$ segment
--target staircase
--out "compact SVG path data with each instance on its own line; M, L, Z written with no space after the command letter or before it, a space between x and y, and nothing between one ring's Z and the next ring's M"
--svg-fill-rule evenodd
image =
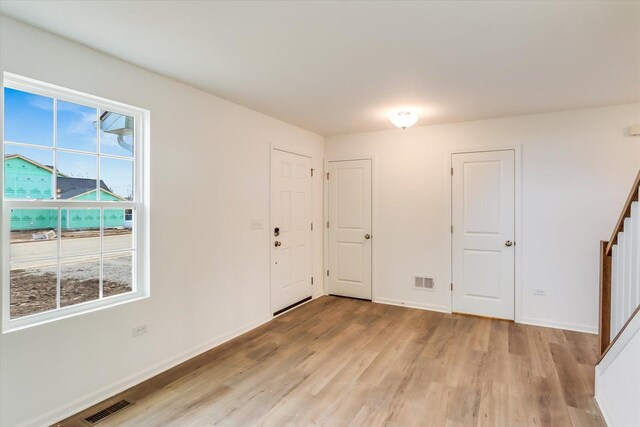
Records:
M600 272L600 316L599 335L601 356L595 368L595 397L607 422L610 427L640 427L640 172L634 183L610 240L600 244L601 263Z

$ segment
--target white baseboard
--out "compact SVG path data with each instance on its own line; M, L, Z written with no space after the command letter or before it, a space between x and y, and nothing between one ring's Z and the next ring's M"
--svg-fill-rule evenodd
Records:
M100 402L126 390L140 383L172 368L190 359L214 348L266 323L272 320L273 316L268 316L215 338L204 344L199 345L181 354L147 369L143 372L132 375L116 383L98 390L90 395L72 402L64 407L55 410L41 415L31 420L21 424L19 427L37 427L45 425L51 425L86 409Z
M384 304L405 307L439 312L446 313L451 313L451 310L447 307L408 301L397 300L393 299L383 298L375 298L374 302Z
M585 333L594 334L598 334L598 328L592 326L577 324L547 320L523 317L518 323L535 326L547 327L551 328L567 330Z
M561 322L552 321L530 318L523 318L518 323L535 326L549 327L551 328L569 330L573 331L593 334L597 334L598 332L597 328L584 325ZM451 313L451 310L447 307L414 302L383 298L376 298L373 302L398 306L421 309L446 313Z

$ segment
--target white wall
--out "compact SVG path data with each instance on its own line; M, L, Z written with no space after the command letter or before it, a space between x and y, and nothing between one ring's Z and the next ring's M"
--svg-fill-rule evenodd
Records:
M41 425L53 422L194 354L270 318L269 279L269 157L270 143L296 148L312 154L315 169L322 170L323 138L317 135L220 99L206 93L107 56L66 40L2 17L0 23L0 69L151 110L151 299L144 300L4 335L0 339L1 363L1 426L14 426L22 424ZM314 273L317 292L322 293L322 230L317 226L314 238ZM322 223L322 176L317 173L314 184L314 222ZM149 324L149 333L135 339L131 337L131 327ZM265 226L261 231L249 231L250 217L263 218Z
M285 145L313 153L315 169L322 169L323 138L60 38L2 17L0 23L0 69L151 110L152 221L151 226L152 298L0 336L0 425L40 425L55 421L240 332L269 319L269 143ZM450 307L449 226L447 199L448 185L447 152L454 149L522 145L523 235L517 249L522 252L522 315L524 321L595 332L597 320L598 240L608 238L640 161L640 139L623 136L625 127L640 120L640 105L622 106L326 138L326 158L375 155L374 217L375 289L377 299L448 311ZM314 237L314 274L319 293L322 289L322 229L317 226ZM437 292L413 291L411 276L419 273L436 276ZM314 185L314 222L322 223L322 182L318 173ZM149 324L149 334L131 339L131 327ZM249 231L250 217L264 218L265 230ZM532 296L532 288L545 288L547 297ZM214 215L214 222L198 216L197 212Z
M521 146L522 174L522 236L516 245L521 257L521 322L596 332L598 317L599 240L608 240L640 164L640 138L625 137L625 127L640 121L640 104L535 115L388 131L329 137L325 139L325 158L334 159L374 156L374 290L376 300L445 311L451 311L450 280L449 154L452 150ZM436 279L436 293L413 289L414 274L433 275ZM546 289L546 296L533 296L533 289Z
M595 369L595 396L604 417L609 427L620 427L637 426L640 421L640 314L636 314L616 342Z

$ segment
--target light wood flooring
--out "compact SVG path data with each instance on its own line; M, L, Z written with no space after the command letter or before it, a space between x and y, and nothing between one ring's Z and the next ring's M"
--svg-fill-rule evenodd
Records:
M98 426L298 426L320 425L333 426L564 426L585 427L606 425L593 398L593 366L597 358L597 337L588 334L515 324L510 322L431 312L335 297L322 297L275 319L267 324L112 399L130 398L135 404L100 422ZM73 418L61 424L67 426L87 426ZM94 408L81 414L80 418L95 412Z

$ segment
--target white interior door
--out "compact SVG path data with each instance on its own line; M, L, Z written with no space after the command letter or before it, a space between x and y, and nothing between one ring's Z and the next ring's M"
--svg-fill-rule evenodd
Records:
M329 161L329 294L372 300L371 278L372 264L371 217L371 160Z
M497 318L514 319L515 249L515 155L513 150L456 154L452 155L452 222L453 294L452 299L453 311Z
M311 172L312 160L307 157L273 149L271 160L271 228L270 232L271 252L271 296L272 311L275 313L311 297L312 293L312 212L311 193L312 189Z

